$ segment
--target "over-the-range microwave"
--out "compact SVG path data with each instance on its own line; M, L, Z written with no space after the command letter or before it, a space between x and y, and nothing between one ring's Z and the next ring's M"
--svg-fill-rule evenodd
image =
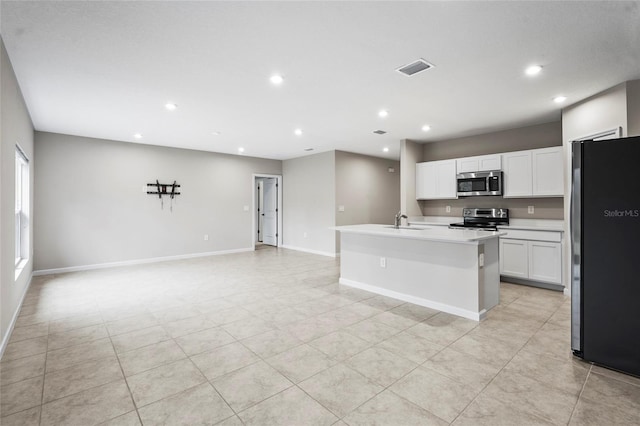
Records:
M494 171L488 171L461 173L457 174L457 194L459 197L474 196L501 196L503 193L503 172L499 170Z

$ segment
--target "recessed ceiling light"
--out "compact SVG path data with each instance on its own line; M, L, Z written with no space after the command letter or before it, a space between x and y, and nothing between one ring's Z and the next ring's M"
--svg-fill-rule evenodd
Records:
M144 136L140 133L137 133L133 135L135 137L133 138L140 139Z
M384 153L389 152L389 148L388 147L384 147L383 150Z
M388 111L386 110L380 110L378 113L379 117L384 118L388 116Z
M423 132L427 132L431 130L431 127L428 125L423 125L421 129Z
M372 132L375 134L382 135L387 133L386 131L380 130L376 130Z
M218 136L221 135L221 132L219 131L215 131L212 133L214 136Z
M306 152L312 151L315 149L313 148L305 148L304 151L308 151Z
M239 153L244 153L245 149L243 147L239 147L238 150Z
M539 65L533 65L526 68L525 73L530 76L532 76L536 75L540 73L543 67Z
M283 83L284 79L281 75L275 74L276 75L272 75L270 78L271 83L275 85L279 85Z
M299 129L295 129L294 131L294 134L298 136L301 136L303 132L302 131L302 130L298 128Z
M173 111L177 109L177 105L173 103L166 103L165 106L166 109L170 111Z
M566 101L567 97L562 95L560 95L555 97L554 96L553 101L556 103L561 103L565 101Z

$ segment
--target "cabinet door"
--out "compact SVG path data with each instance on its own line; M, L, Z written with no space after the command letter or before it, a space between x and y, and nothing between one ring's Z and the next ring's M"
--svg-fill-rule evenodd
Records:
M500 238L499 242L500 274L502 275L520 278L528 279L528 242L524 240L516 240Z
M436 195L436 168L432 162L416 163L416 200L434 198Z
M436 190L437 198L457 198L456 162L455 160L445 160L443 161L438 161L436 165L437 174L436 181L437 186Z
M477 157L468 157L464 158L457 159L456 163L457 173L475 172L479 170L479 163Z
M556 243L533 241L529 241L529 278L532 280L552 283L561 284L561 243Z
M552 148L537 149L532 151L532 196L564 196L564 180L563 151L562 147L554 147Z
M484 156L478 157L478 171L487 171L502 170L501 155L488 155Z
M532 195L532 166L531 151L520 151L516 152L503 154L504 188L503 196L506 198L511 197L526 197Z

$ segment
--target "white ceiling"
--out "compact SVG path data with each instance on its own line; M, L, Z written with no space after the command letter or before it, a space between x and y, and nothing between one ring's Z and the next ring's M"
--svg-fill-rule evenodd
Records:
M143 133L142 143L230 153L244 146L245 155L281 159L306 155L305 147L318 152L336 149L398 159L400 140L434 141L559 120L561 106L552 102L554 95L565 94L569 105L621 82L640 78L640 2L338 2L257 2L1 1L1 33L37 130L133 142L135 132ZM393 70L420 57L437 66L410 79ZM526 65L543 64L543 72L534 79L523 75ZM268 78L278 72L286 79L280 87L273 86ZM166 102L175 102L179 108L171 113L163 107ZM382 120L376 112L386 108L390 115ZM423 123L433 126L428 134L421 131ZM302 137L293 134L295 127L304 130ZM389 133L381 136L372 133L379 128Z

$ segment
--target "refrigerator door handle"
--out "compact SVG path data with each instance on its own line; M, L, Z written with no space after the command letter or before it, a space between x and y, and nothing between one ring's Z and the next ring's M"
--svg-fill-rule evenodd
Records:
M581 355L582 351L581 306L582 301L581 294L581 182L582 150L583 145L581 141L572 141L572 180L570 204L570 220L571 250L571 343L572 350L578 355Z

